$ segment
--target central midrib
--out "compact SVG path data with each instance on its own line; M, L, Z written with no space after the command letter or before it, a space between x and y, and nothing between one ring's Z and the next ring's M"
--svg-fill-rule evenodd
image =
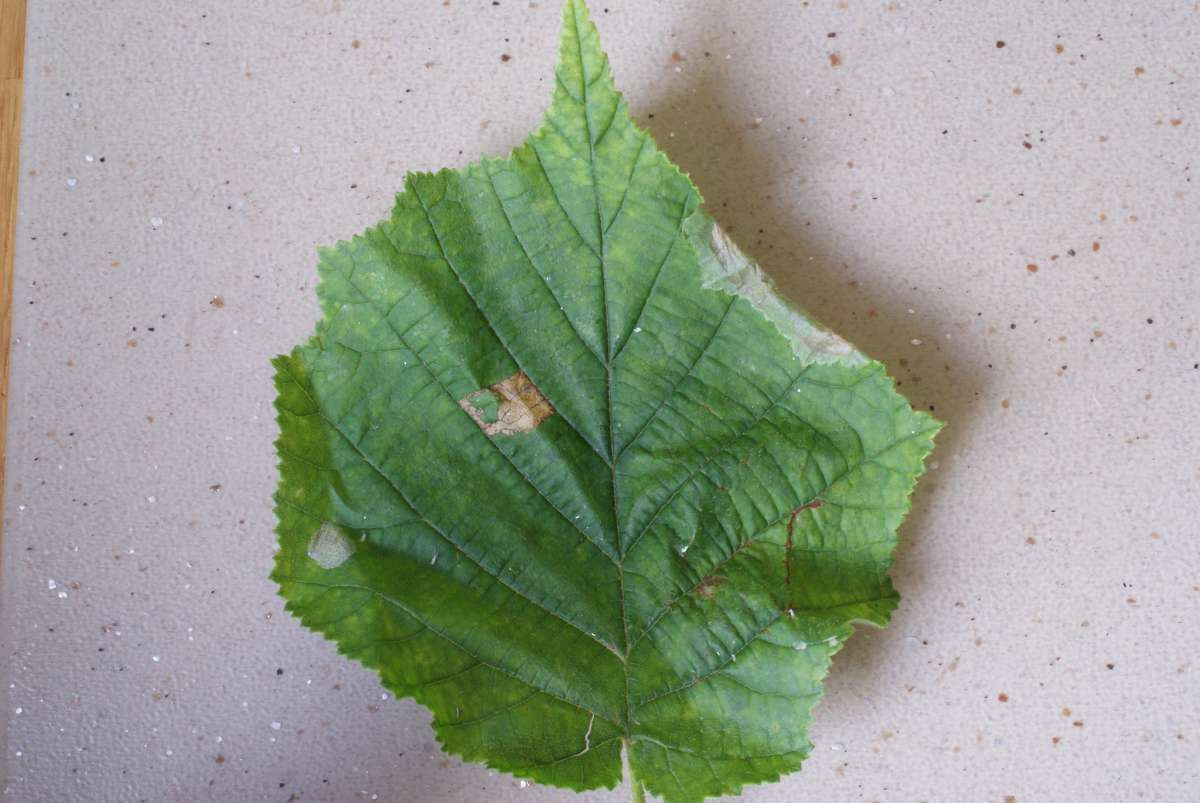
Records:
M607 265L607 229L604 223L598 183L596 161L594 128L588 101L588 92L591 82L585 64L583 35L577 6L571 5L579 58L579 67L581 82L581 99L587 136L589 161L599 247L602 299L604 314L604 349L605 359L608 443L613 521L619 558L617 565L619 586L623 652L621 658L624 679L625 711L623 719L625 745L628 752L630 743L632 718L629 667L630 647L629 624L626 612L625 574L624 565L626 555L621 543L620 509L615 440L615 419L613 401L613 351L611 315L608 299ZM619 108L614 110L614 115L619 112Z

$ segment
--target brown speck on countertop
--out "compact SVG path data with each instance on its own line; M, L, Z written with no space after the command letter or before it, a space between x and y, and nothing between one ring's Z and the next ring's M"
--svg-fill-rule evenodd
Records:
M1135 75L1138 76L1145 74L1146 70L1140 66L1135 66L1134 71Z
M1022 145L1025 149L1029 150L1033 148L1033 144L1028 141L1023 141Z
M1060 42L1055 45L1055 51L1057 54L1061 54L1065 51L1065 47Z
M1025 539L1025 543L1028 545L1036 545L1037 542L1035 536L1030 536Z
M353 39L351 43L351 49L358 49L361 47L361 43L359 39Z
M1101 247L1100 243L1098 242L1093 242L1092 245L1092 252L1096 252L1100 251Z
M670 54L670 61L673 63L682 63L685 59L677 49Z
M1073 726L1077 728L1081 728L1084 726L1084 722L1081 720L1074 720L1072 723Z
M502 63L506 63L513 59L511 55L507 53L500 54L500 60Z
M997 698L999 702L1004 703L1008 702L1009 698L1007 694L1002 692L998 696Z
M219 492L222 490L222 486L220 483L216 483L209 486L209 490L212 492Z
M837 68L842 64L842 60L840 54L836 53L831 53L829 56L829 61L831 68Z
M1027 272L1031 273L1035 273L1039 271L1039 267L1036 263L1030 263L1026 265Z
M1051 737L1052 745L1056 746L1060 743L1061 739L1061 737L1057 736Z
M209 302L211 306L217 309L221 309L224 308L225 304L223 297L218 295L213 297Z
M1006 46L1006 42L1002 40L997 40L994 46L998 49L1002 49Z
M1172 127L1178 127L1182 125L1183 121L1181 118L1173 118L1169 121Z
M128 339L127 342L127 347L134 348L138 346L138 341L135 339Z
M226 759L223 754L218 754L215 758L215 764L221 764L225 763Z
M1010 405L1010 401L1007 399L1001 399L1000 405L1002 409L1009 409Z

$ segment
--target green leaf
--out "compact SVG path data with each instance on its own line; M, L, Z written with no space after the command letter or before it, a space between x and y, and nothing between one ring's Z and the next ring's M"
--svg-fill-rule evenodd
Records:
M898 397L882 367L792 309L702 211L699 193L631 120L581 0L566 3L554 100L541 128L509 157L407 178L389 220L320 254L322 320L310 341L275 360L281 481L275 498L280 546L273 575L290 613L337 643L340 652L378 671L386 688L429 707L438 739L449 753L540 782L579 790L617 785L625 749L635 785L670 801L701 800L797 770L810 748L806 733L830 660L859 621L883 626L899 600L886 573L909 495L939 424Z

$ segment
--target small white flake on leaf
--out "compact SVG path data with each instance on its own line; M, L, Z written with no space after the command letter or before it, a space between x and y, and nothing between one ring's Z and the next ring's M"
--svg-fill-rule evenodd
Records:
M311 538L307 547L307 555L322 568L327 569L336 568L350 558L354 550L354 545L339 526L326 522Z

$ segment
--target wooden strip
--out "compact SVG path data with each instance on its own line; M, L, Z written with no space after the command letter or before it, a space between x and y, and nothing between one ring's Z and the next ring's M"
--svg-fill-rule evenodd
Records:
M5 485L5 445L11 329L11 308L20 140L20 120L24 55L25 21L25 0L0 0L0 510L2 508Z

